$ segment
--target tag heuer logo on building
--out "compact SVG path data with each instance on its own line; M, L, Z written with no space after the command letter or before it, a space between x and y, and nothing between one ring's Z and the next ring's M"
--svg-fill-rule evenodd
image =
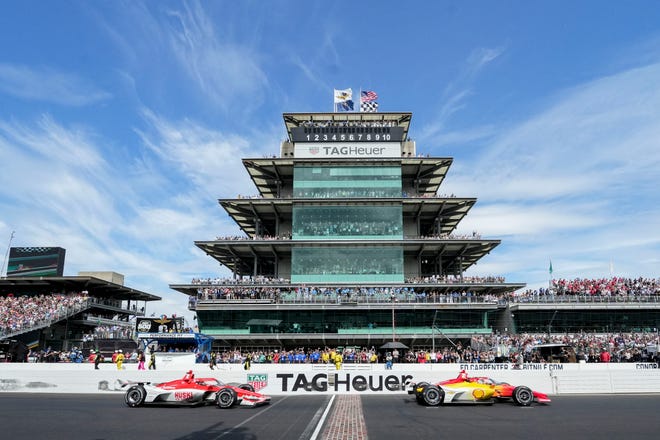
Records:
M266 387L268 383L267 374L247 374L247 383L253 387L256 392Z
M309 148L310 155L311 154L315 155L319 153L320 149L318 146L313 146Z

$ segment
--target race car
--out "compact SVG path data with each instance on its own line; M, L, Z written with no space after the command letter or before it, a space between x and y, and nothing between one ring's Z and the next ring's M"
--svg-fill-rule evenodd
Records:
M494 396L495 400L500 402L511 401L517 405L522 406L529 406L533 402L544 404L550 403L551 401L547 394L532 390L528 387L524 386L514 386L506 382L497 381L488 377L469 377L468 380L472 382L483 384L493 385L495 389L495 393Z
M188 406L215 404L220 408L230 408L236 405L253 407L270 403L270 396L265 395L255 392L253 387L248 384L235 385L225 384L215 378L196 378L191 370L185 374L183 378L161 383L153 384L149 382L121 382L121 388L128 387L124 397L125 403L130 407L139 407L146 403L153 404L190 405Z
M433 406L444 404L469 403L476 404L491 404L495 401L510 401L519 406L529 406L533 402L549 404L550 400L546 394L534 391L525 386L514 386L504 382L499 382L487 377L469 377L465 370L462 370L456 378L443 381L433 384L427 382L411 383L407 385L409 394L414 394L418 403Z

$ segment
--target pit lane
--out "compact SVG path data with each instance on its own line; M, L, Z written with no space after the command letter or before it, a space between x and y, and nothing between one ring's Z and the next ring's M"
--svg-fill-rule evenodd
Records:
M0 397L0 421L4 438L54 438L143 440L154 439L190 440L213 439L239 439L243 440L272 439L310 439L316 431L317 439L324 438L321 422L329 423L334 415L331 407L325 420L323 415L331 399L329 395L275 396L270 405L257 408L236 408L224 411L212 406L194 408L160 407L128 408L123 401L123 394L95 395L2 393ZM522 408L511 405L426 407L418 405L410 395L365 395L359 396L369 439L465 438L556 439L566 440L592 438L622 439L643 438L656 438L658 431L657 415L660 408L660 400L657 395L604 395L554 396L551 404Z

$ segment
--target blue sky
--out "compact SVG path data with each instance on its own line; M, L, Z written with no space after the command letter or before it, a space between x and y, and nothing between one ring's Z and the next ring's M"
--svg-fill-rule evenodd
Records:
M479 199L459 230L502 240L502 245L471 269L469 275L498 275L536 287L547 285L551 258L555 277L660 277L660 3L653 1L615 2L589 1L408 2L380 1L175 1L27 1L4 2L0 24L0 255L4 256L12 231L16 231L12 246L61 246L67 250L65 275L106 269L124 274L128 286L164 297L147 311L188 316L185 296L168 288L170 283L184 283L195 277L229 275L192 243L239 232L217 203L217 199L256 193L239 159L277 154L284 135L282 112L332 111L333 87L376 90L381 111L413 111L411 134L420 153L455 158L441 192Z

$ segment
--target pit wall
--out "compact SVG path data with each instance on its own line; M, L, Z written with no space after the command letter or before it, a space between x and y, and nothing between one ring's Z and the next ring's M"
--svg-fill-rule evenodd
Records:
M155 370L138 370L135 363L124 364L124 370L118 370L114 364L101 364L99 370L95 370L93 364L51 363L0 363L0 392L67 393L103 394L120 393L126 389L125 383L132 381L157 383L181 378L186 371L192 369L197 377L214 377L226 383L250 383L260 392L271 395L345 394L405 394L402 385L409 381L437 382L455 377L464 368L470 376L486 376L515 385L526 385L535 390L552 395L591 393L660 393L660 370L656 363L564 364L525 364L521 366L513 364L394 364L391 370L386 369L384 364L343 364L339 371L333 365L311 364L253 364L248 371L240 364L219 364L213 371L206 364L194 364L192 355L160 357Z

